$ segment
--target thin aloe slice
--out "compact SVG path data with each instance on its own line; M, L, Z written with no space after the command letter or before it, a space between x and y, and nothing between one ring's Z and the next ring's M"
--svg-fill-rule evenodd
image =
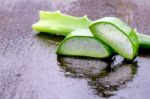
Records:
M67 36L61 43L58 47L57 52L59 54L65 55L76 56L84 56L89 57L102 58L109 57L111 55L112 51L112 49L110 48L105 44L94 38L94 37L90 31L88 30L90 29L80 29L82 30L78 30L74 31Z
M137 53L138 48L139 44L138 42L138 38L134 30L133 30L120 20L118 18L112 17L106 17L104 18L103 18L93 22L90 26L90 28L91 32L95 35L94 36L100 40L101 40L111 47L113 50L122 56L127 59L132 60Z
M87 17L87 16L80 17L76 17L68 15L63 14L60 12L59 11L55 12L40 11L39 13L40 19L38 22L32 25L33 30L35 30L39 32L45 32L53 34L66 35L67 35L71 32L75 30L84 28L88 28L88 27L91 22Z

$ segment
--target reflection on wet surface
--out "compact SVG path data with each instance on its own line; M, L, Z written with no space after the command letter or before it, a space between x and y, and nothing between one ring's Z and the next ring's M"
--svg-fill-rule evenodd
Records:
M122 61L118 64L117 60L116 60L117 58L111 63L105 60L95 59L89 59L78 57L67 57L61 56L57 58L60 63L61 68L63 68L66 77L81 78L87 78L88 84L90 87L96 91L92 91L97 95L99 95L103 97L109 97L115 94L115 91L119 90L119 89L124 87L127 83L127 82L132 81L132 80L135 74L136 75L138 67L136 62L134 63L130 63L130 64L123 61ZM112 64L113 62L113 66ZM117 65L114 65L115 64Z
M133 27L137 28L138 31L150 35L150 22L149 18L150 12L150 0L62 0L21 0L0 0L0 99L102 99L108 97L112 99L150 99L150 89L147 87L150 86L150 65L150 54L149 50L140 49L138 57L132 63L126 62L119 56L115 56L108 60L76 57L71 57L57 56L56 49L59 43L65 37L56 36L43 33L37 34L31 29L31 25L38 20L38 14L39 10L44 10L53 11L60 10L64 13L77 16L82 16L86 14L89 18L93 20L107 16L115 16L120 18Z

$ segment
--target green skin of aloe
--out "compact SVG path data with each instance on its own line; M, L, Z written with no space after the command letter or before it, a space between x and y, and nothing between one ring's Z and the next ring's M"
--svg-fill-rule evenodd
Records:
M60 12L59 11L55 12L40 11L39 16L40 14L40 20L36 23L32 25L33 30L35 30L39 32L44 32L54 34L63 35L68 37L65 38L69 38L71 37L66 35L70 34L72 31L79 30L85 28L87 28L92 25L89 24L93 24L93 25L98 23L100 22L96 21L93 22L86 17L88 16L80 17L76 17L63 14ZM122 33L124 33L130 41L129 44L132 43L133 48L132 55L122 55L122 53L124 53L119 51L121 55L127 59L133 59L133 58L137 53L138 48L138 44L136 43L139 43L139 46L145 48L150 48L150 36L149 36L139 33L132 29L127 29L128 31L125 30L127 28L121 27L121 30L119 27L119 31L120 29ZM113 23L109 22L118 28L118 27L114 24L118 22L111 22ZM138 41L134 41L133 39L136 39L136 34L138 37ZM106 42L106 43L108 42L103 39L102 41ZM133 32L134 33L128 33L130 32L129 31ZM119 52L116 50L115 48L115 52ZM82 37L85 36L87 35L82 35ZM111 44L109 43L108 45L110 46ZM103 23L102 27L104 25ZM133 35L131 35L131 34L135 34ZM102 39L100 38L99 38L100 40ZM99 26L101 27L100 24ZM59 50L58 53L60 52ZM94 30L93 28L92 30ZM95 36L95 33L94 34Z

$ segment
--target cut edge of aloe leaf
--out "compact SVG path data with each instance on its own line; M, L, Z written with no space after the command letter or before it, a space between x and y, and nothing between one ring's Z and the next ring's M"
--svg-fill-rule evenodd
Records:
M129 60L132 60L137 53L139 42L138 44L138 39L136 34L134 30L127 26L127 25L117 18L113 17L106 17L101 19L100 19L91 23L90 28L91 32L93 33L95 37L101 40L111 47L113 50L125 58Z
M67 36L59 45L57 49L57 53L62 55L77 56L82 56L98 58L105 58L109 57L112 53L113 52L112 49L107 46L107 45L93 37L92 33L87 29L80 29L82 30L78 30L74 31Z
M32 25L33 30L40 32L45 32L53 34L63 35L67 35L71 32L75 30L84 28L88 28L88 27L91 22L92 21L88 19L87 16L80 17L76 17L69 15L63 14L59 11L53 12L44 11L40 11L39 13L40 19L38 22Z

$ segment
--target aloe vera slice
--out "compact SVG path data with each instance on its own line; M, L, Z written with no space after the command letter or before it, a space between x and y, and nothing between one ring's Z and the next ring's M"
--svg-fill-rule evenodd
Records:
M61 43L58 47L57 52L59 54L65 55L78 56L84 56L89 57L102 58L109 57L111 55L112 51L112 49L110 48L105 44L94 38L94 37L90 31L88 30L90 29L80 29L82 30L78 30L74 31L67 36Z
M75 30L84 28L88 28L88 27L91 22L87 17L87 16L80 17L76 17L68 15L63 14L60 12L59 11L55 12L40 11L39 13L40 19L38 22L32 25L33 30L35 30L39 32L45 32L53 34L66 35Z
M138 42L138 38L134 30L133 30L120 20L114 17L107 17L103 18L93 22L90 26L90 29L91 31L94 35L96 37L100 40L101 40L111 47L113 50L122 56L127 59L132 60L137 53L138 48L139 44Z

